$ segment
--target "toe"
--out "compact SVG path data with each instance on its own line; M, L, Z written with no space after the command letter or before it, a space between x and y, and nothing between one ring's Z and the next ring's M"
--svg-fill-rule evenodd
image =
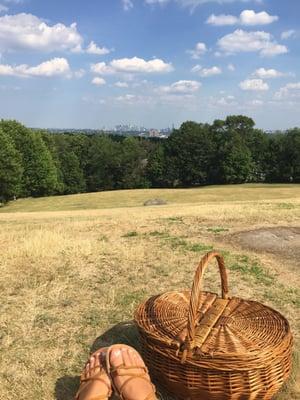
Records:
M141 357L136 350L127 346L120 345L120 347L114 348L111 351L110 357L109 361L112 368L116 368L119 366L123 365L126 367L133 367L128 371L128 375L126 372L126 368L120 375L113 376L113 381L117 390L121 388L123 397L121 398L136 399L146 398L152 392L152 388L150 378L149 376L148 379L149 383L140 377L144 377L144 372L141 368L146 367ZM132 379L133 376L136 379Z
M95 360L94 367L96 370L100 370L101 369L100 358L100 354L95 354Z
M134 366L138 365L136 363L135 352L133 348L129 348L128 351L128 355L130 359L130 365Z
M82 373L82 377L84 378L88 378L89 375L90 363L88 360L87 362L84 369Z
M113 348L110 354L110 358L109 359L110 363L113 368L117 368L118 367L124 363L123 360L122 351L120 347L115 347L117 348Z
M101 365L105 365L106 358L107 352L105 348L103 351L101 351L99 356Z
M125 366L132 366L135 364L133 364L130 351L132 349L130 349L126 347L125 346L122 350L122 354Z
M140 355L136 352L134 352L134 361L135 365L137 365L139 367L144 367L145 365Z
M89 366L89 377L91 377L94 373L95 362L95 358L93 355L90 359Z

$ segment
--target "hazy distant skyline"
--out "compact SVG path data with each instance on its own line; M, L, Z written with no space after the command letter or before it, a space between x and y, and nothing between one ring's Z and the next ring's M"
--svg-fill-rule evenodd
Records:
M253 118L259 127L266 129L283 129L300 125L300 27L299 22L300 2L295 0L170 0L92 0L85 2L79 0L42 2L38 0L0 0L0 118L11 118L33 127L70 128L89 128L112 127L119 124L131 124L161 128L180 125L185 119L207 123L230 114L244 114Z

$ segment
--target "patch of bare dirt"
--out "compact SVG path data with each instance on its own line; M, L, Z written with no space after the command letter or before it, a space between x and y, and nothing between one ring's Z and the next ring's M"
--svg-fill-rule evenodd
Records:
M274 227L270 228L262 228L249 231L240 232L235 234L231 237L236 243L245 248L252 250L278 254L284 257L296 259L299 266L300 260L300 227Z

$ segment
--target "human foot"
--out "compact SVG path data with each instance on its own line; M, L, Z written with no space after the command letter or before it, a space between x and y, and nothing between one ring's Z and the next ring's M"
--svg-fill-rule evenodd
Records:
M107 370L111 377L113 386L116 392L122 400L156 400L155 389L151 381L146 367L140 355L133 348L121 344L112 346L108 349L106 357Z
M76 395L75 400L105 400L109 398L112 392L111 387L111 383L109 377L106 372L104 368L102 359L105 357L106 348L103 348L92 354L87 363L81 375L80 380L80 387Z

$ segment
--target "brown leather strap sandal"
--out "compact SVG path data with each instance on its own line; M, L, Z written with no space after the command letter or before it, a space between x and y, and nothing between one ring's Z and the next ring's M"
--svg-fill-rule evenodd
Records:
M111 386L104 378L105 376L108 377L107 373L103 365L101 364L100 359L101 353L104 353L106 350L106 348L102 348L91 355L90 359L94 357L99 360L97 366L96 364L93 368L89 368L89 372L93 374L87 377L87 371L86 366L83 371L80 378L80 386L78 391L75 397L75 400L83 400L83 398L81 399L82 392L93 382L98 381L105 385L107 388L107 393L105 394L98 395L91 397L84 397L84 400L107 400L112 394L112 390Z
M151 381L147 368L137 351L130 347L122 344L114 345L108 348L106 355L106 365L107 373L111 376L112 385L116 395L122 400L157 400L155 393L155 388ZM131 361L125 360L125 355L121 356L120 355L122 362L116 366L112 366L111 359L114 351L116 352L129 351L131 355ZM138 391L141 389L141 385L138 386L138 380L141 384L141 380L147 382L145 395L138 395ZM132 395L128 396L128 383L132 383L136 380L136 386L133 391L133 384L131 388ZM120 383L116 383L117 377L124 377L124 382ZM149 392L147 395L147 387L149 387ZM143 392L146 388L142 388ZM126 390L127 394L125 394Z

